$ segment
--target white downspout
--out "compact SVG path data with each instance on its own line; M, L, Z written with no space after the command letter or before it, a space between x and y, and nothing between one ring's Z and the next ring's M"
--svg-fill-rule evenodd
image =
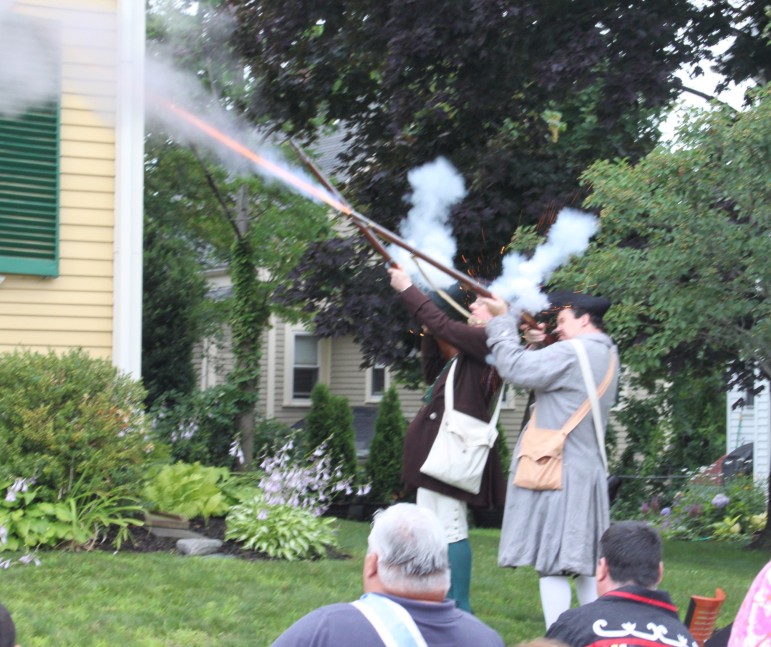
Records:
M138 0L118 0L118 48L116 127L116 170L113 311L113 365L138 379L141 374L142 310L143 189L144 155L144 65L145 43L145 2Z

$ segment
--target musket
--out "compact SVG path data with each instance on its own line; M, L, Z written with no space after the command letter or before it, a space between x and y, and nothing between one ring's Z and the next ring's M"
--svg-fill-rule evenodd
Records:
M348 202L339 192L336 187L332 184L304 151L290 138L289 143L301 160L321 183L340 203L350 210L351 215L354 211ZM370 244L386 261L388 265L395 265L395 261L372 231L354 218L354 222L362 234Z
M345 199L303 150L290 139L289 142L302 161L327 190L335 197L338 202L346 207L346 213L377 252L381 254L389 265L395 265L395 261L382 244L377 236L404 249L412 255L428 263L459 282L480 296L489 298L494 295L487 289L469 276L442 264L413 247L397 235L353 209ZM538 329L538 321L529 313L524 311L519 314L522 322L530 328ZM547 334L546 343L550 343L554 341L553 337Z
M306 166L321 183L341 204L345 205L347 209L346 213L376 250L382 255L389 264L395 264L394 260L374 234L387 241L404 249L412 255L432 265L444 273L465 285L476 293L484 297L491 297L492 293L470 277L454 269L446 266L413 247L399 236L358 212L344 199L334 186L324 175L302 149L289 139L290 144Z

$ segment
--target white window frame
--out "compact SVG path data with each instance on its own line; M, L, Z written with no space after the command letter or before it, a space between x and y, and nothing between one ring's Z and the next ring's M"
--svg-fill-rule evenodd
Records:
M386 391L390 388L391 382L391 377L390 372L387 366L382 364L378 364L372 367L368 367L366 371L366 380L365 403L379 403ZM373 383L374 385L373 372L376 369L382 369L384 372L384 384L383 393L377 394L373 392Z
M311 398L298 398L294 396L295 340L299 336L317 337L318 342L319 382L330 384L330 357L331 351L330 340L314 334L302 326L287 324L285 339L284 390L283 405L290 407L310 407Z

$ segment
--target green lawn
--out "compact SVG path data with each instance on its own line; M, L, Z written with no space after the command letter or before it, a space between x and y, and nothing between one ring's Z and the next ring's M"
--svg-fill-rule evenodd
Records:
M41 567L16 567L0 572L0 599L14 615L21 647L89 647L114 646L171 647L267 645L292 622L316 606L357 598L361 591L360 571L369 525L342 520L340 536L343 548L353 556L350 560L293 563L279 562L248 562L232 559L191 558L165 554L43 553ZM500 632L509 645L543 634L536 574L531 569L503 570L495 565L499 531L477 529L471 535L475 560L472 599L477 615ZM734 546L709 542L670 542L666 543L664 585L683 612L690 594L711 594L717 584L726 590L727 598L719 624L726 624L734 615L752 579L769 557Z

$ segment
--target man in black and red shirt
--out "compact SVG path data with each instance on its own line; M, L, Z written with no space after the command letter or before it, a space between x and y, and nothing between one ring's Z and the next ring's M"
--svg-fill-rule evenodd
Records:
M615 647L638 646L697 647L697 643L679 619L677 610L668 593L657 589L663 575L662 544L659 532L642 522L627 521L612 524L600 539L600 556L596 573L599 598L594 602L564 612L547 632L547 638L557 639L573 647Z

